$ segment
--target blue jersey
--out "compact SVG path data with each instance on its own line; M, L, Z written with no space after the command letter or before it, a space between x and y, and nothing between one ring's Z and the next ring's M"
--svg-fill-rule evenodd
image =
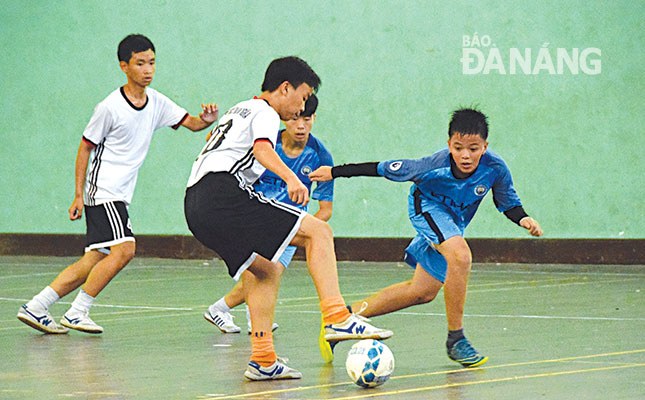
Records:
M475 172L463 179L456 178L453 174L453 162L448 149L444 149L424 158L413 160L396 160L380 162L378 166L378 174L392 181L410 181L414 182L410 190L408 205L409 214L410 218L426 212L432 215L433 211L450 215L462 232L472 219L479 205L487 193L492 189L494 202L500 213L522 205L513 185L510 170L500 156L491 151L484 153Z
M321 201L333 201L333 180L328 182L319 182L313 192L311 192L312 182L309 178L308 174L322 166L333 166L333 161L330 153L319 140L311 134L303 151L297 158L290 158L286 156L282 148L281 139L282 130L278 135L277 144L275 150L282 160L298 177L307 188L311 194L312 199ZM254 185L255 190L264 194L265 196L306 210L308 206L302 206L291 201L288 194L286 182L274 173L267 169Z

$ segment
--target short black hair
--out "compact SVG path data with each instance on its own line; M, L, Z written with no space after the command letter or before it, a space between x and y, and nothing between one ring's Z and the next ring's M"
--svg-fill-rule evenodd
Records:
M143 35L139 34L130 34L123 39L119 44L117 53L119 61L129 62L131 58L133 53L137 53L149 50L155 52L155 48L153 44L150 39Z
M294 88L298 88L301 84L306 83L316 92L321 82L319 77L305 61L295 56L290 56L281 58L275 59L270 63L266 71L264 80L262 84L261 90L271 92L277 89L279 85L286 81L290 83Z
M449 126L449 137L452 137L455 133L459 133L463 135L477 135L486 141L488 134L488 124L486 115L479 111L473 108L462 108L453 112Z
M298 116L302 117L309 117L313 115L316 111L318 104L318 100L315 94L312 94L307 100L305 103L305 107L303 112Z

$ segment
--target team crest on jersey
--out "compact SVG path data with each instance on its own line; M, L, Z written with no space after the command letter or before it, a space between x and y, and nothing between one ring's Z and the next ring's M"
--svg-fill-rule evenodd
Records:
M392 162L389 166L389 169L392 171L398 171L401 167L403 163L402 161L394 161L396 162Z
M312 172L312 168L310 166L306 165L301 168L301 174L307 176Z
M477 196L481 196L485 194L487 189L488 188L484 185L479 185L475 187L474 192Z

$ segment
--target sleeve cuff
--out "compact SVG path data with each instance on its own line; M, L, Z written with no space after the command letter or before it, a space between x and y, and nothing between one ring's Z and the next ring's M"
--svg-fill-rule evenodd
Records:
M257 138L259 139L255 139L254 144L258 142L268 142L272 147L273 148L275 147L273 142L270 139L266 138Z
M94 143L88 139L84 136L82 137L82 141L90 145L91 147L96 148L97 146L98 145Z
M185 113L181 120L176 124L172 126L172 129L177 130L189 116L189 113Z

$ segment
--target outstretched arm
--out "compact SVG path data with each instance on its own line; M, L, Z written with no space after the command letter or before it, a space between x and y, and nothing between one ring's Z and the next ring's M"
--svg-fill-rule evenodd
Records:
M325 166L320 167L309 175L309 178L313 181L325 182L335 178L342 177L367 176L380 176L377 171L378 163L376 162L365 162L367 163L351 164L345 164L333 167Z
M202 130L208 127L219 118L219 111L217 105L212 103L206 104L207 105L202 104L202 112L197 116L189 116L182 122L182 126L187 128L194 132Z

